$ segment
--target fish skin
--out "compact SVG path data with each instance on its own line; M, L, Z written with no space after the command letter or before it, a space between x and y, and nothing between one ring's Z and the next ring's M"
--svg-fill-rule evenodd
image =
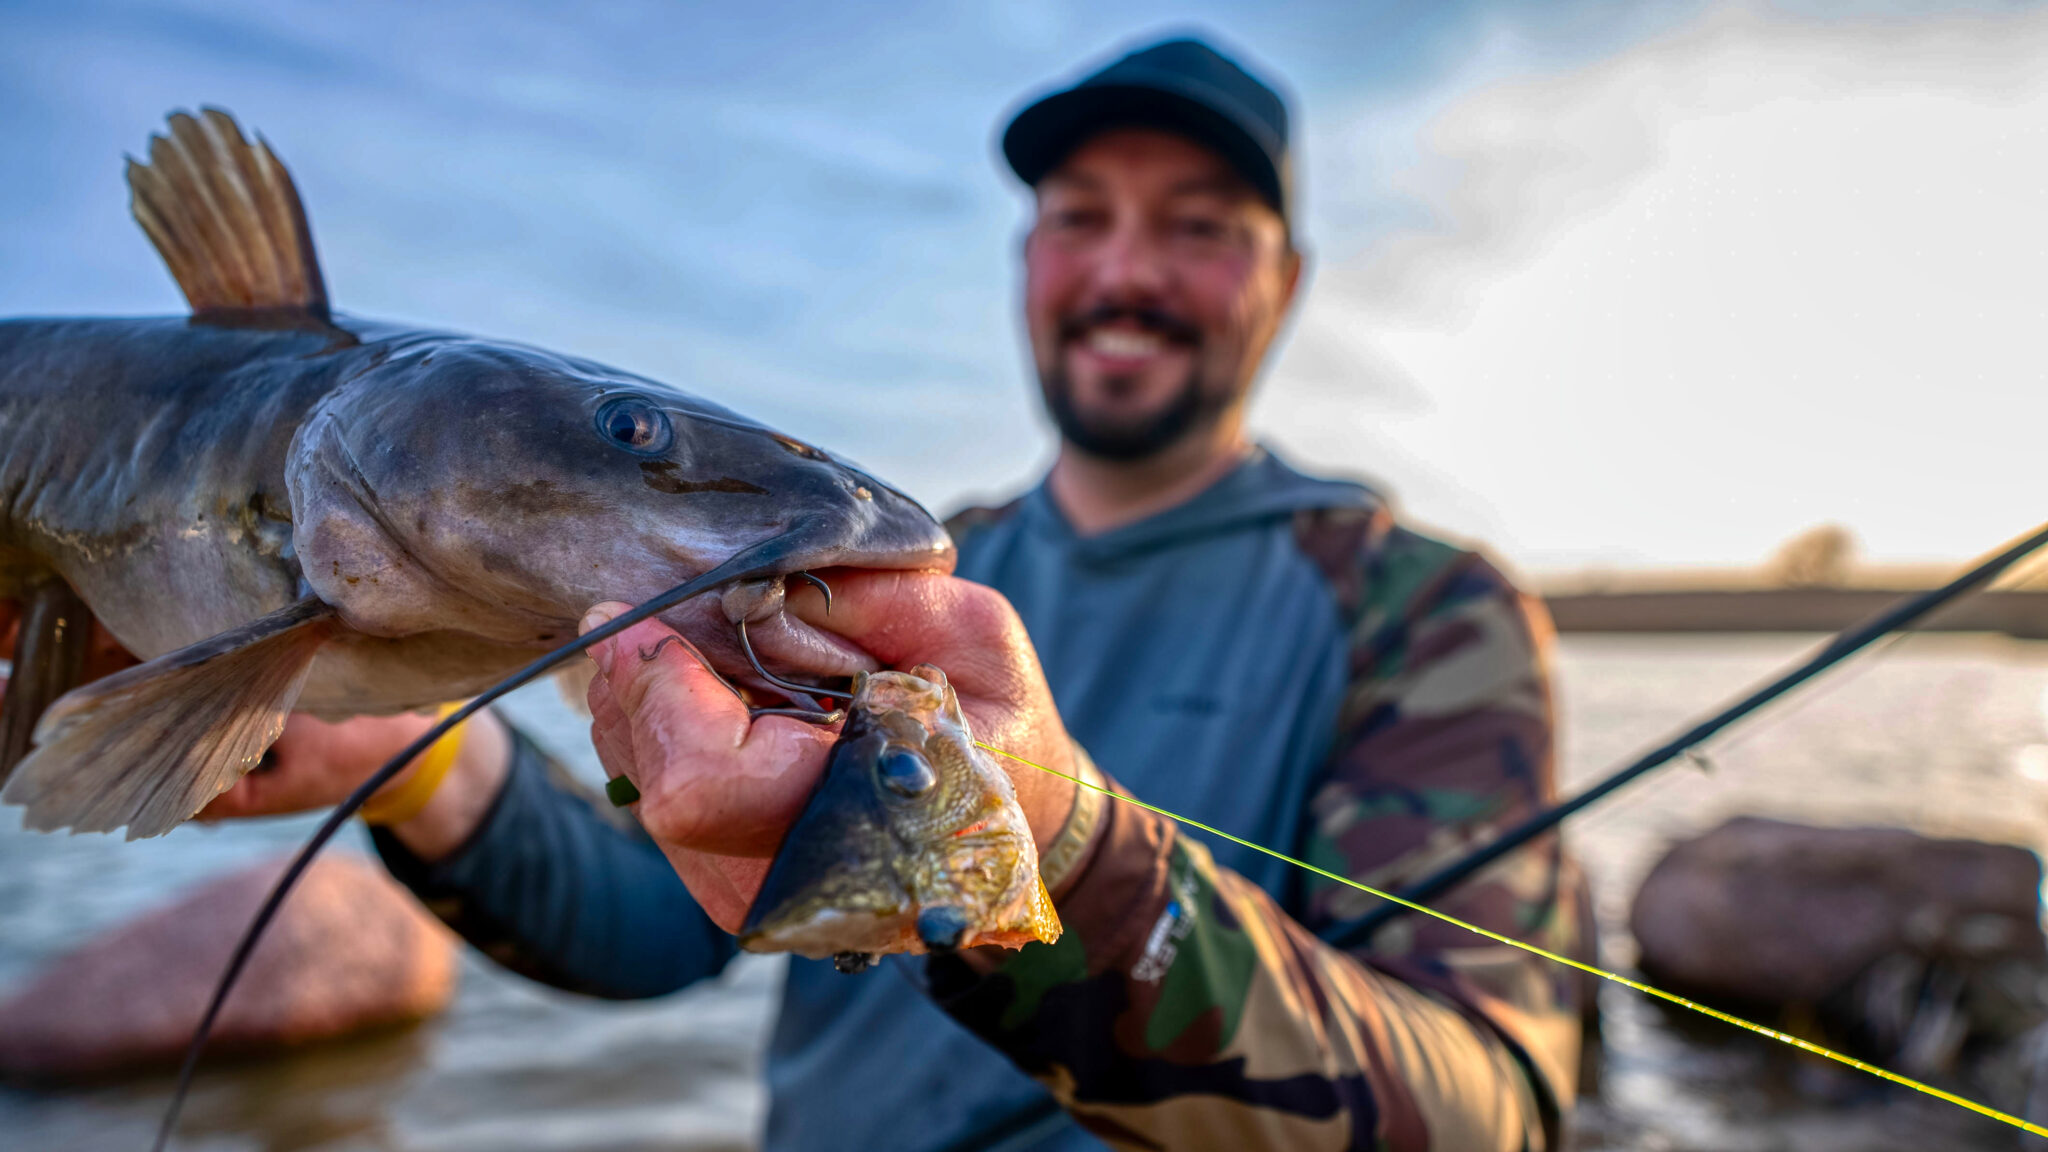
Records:
M809 957L910 953L985 945L1012 947L1057 940L1062 929L1039 873L1036 845L1009 776L976 746L956 694L939 668L921 664L907 672L887 671L859 676L841 737L832 749L824 776L782 843L738 936L741 947L760 952L789 951ZM912 796L886 783L885 759L913 752L930 771L930 787Z
M292 330L248 328L181 318L0 320L0 596L14 596L52 572L74 587L115 639L146 660L246 623L312 592L338 611L343 627L318 655L298 708L331 717L419 708L472 694L569 637L591 602L644 600L765 539L787 537L785 572L836 565L951 571L952 544L927 511L892 487L755 422L657 381L541 350L342 317ZM772 667L821 677L873 668L866 655L784 618L787 629L754 629L755 648ZM645 396L669 415L676 437L669 451L648 459L603 441L593 424L597 407L615 395ZM753 680L715 598L702 597L664 615L732 679ZM732 477L764 492L670 492L646 481L649 461L695 476Z

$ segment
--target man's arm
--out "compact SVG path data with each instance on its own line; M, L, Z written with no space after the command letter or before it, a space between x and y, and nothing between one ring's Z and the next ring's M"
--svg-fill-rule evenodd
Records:
M715 931L658 850L627 817L604 806L489 709L466 722L452 766L421 808L399 822L373 830L374 843L392 871L436 913L485 954L532 978L571 990L620 999L661 995L718 972L734 952L727 937ZM334 805L436 721L429 714L403 713L334 722L294 714L258 772L252 772L206 807L200 819L217 820L292 812ZM379 797L406 788L414 766L400 775Z
M1026 948L988 974L964 961L932 961L933 992L943 1007L1046 1084L1085 1126L1118 1147L1516 1149L1554 1142L1557 1101L1571 1097L1578 1041L1578 983L1524 954L1433 922L1396 924L1373 953L1341 954L1313 934L1375 901L1334 882L1312 890L1294 917L1161 816L1115 801L1059 910L1068 933L1056 946ZM1330 772L1315 799L1307 860L1372 885L1397 885L1524 813L1550 795L1551 719L1543 665L1548 630L1537 609L1478 558L1429 550L1382 528L1369 553L1383 568L1338 598L1354 630L1353 679ZM1554 845L1523 852L1448 901L1446 911L1510 935L1573 951L1576 911Z
M624 816L598 807L604 803L546 758L533 742L513 730L505 780L468 837L445 855L428 862L391 829L373 829L374 844L395 876L414 890L428 908L495 962L530 978L575 992L618 999L661 996L719 972L737 952L733 939L710 922L654 843Z

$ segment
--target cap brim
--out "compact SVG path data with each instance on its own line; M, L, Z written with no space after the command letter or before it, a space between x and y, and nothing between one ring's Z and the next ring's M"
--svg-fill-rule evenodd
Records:
M1204 100L1175 91L1181 86L1164 77L1158 85L1108 83L1081 86L1052 94L1026 107L1012 119L1002 138L1003 155L1019 178L1032 187L1063 162L1082 143L1101 132L1120 127L1150 127L1185 135L1215 150L1284 217L1287 205L1282 175L1255 130Z

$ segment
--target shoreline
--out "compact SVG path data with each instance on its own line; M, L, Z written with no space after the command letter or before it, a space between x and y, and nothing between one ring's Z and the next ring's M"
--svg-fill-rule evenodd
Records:
M1812 587L1808 588L1690 589L1653 589L1633 591L1558 591L1542 596L1560 633L1837 632L1865 620L1921 588ZM2048 639L2048 590L1982 590L1941 608L1915 627L1915 631L2000 633L2018 639Z

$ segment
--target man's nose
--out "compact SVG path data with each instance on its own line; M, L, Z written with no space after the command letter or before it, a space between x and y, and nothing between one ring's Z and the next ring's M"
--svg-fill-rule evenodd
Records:
M1164 292L1170 281L1170 272L1163 252L1150 230L1133 223L1120 223L1106 235L1097 251L1091 277L1091 288L1104 299L1131 302L1154 299Z

